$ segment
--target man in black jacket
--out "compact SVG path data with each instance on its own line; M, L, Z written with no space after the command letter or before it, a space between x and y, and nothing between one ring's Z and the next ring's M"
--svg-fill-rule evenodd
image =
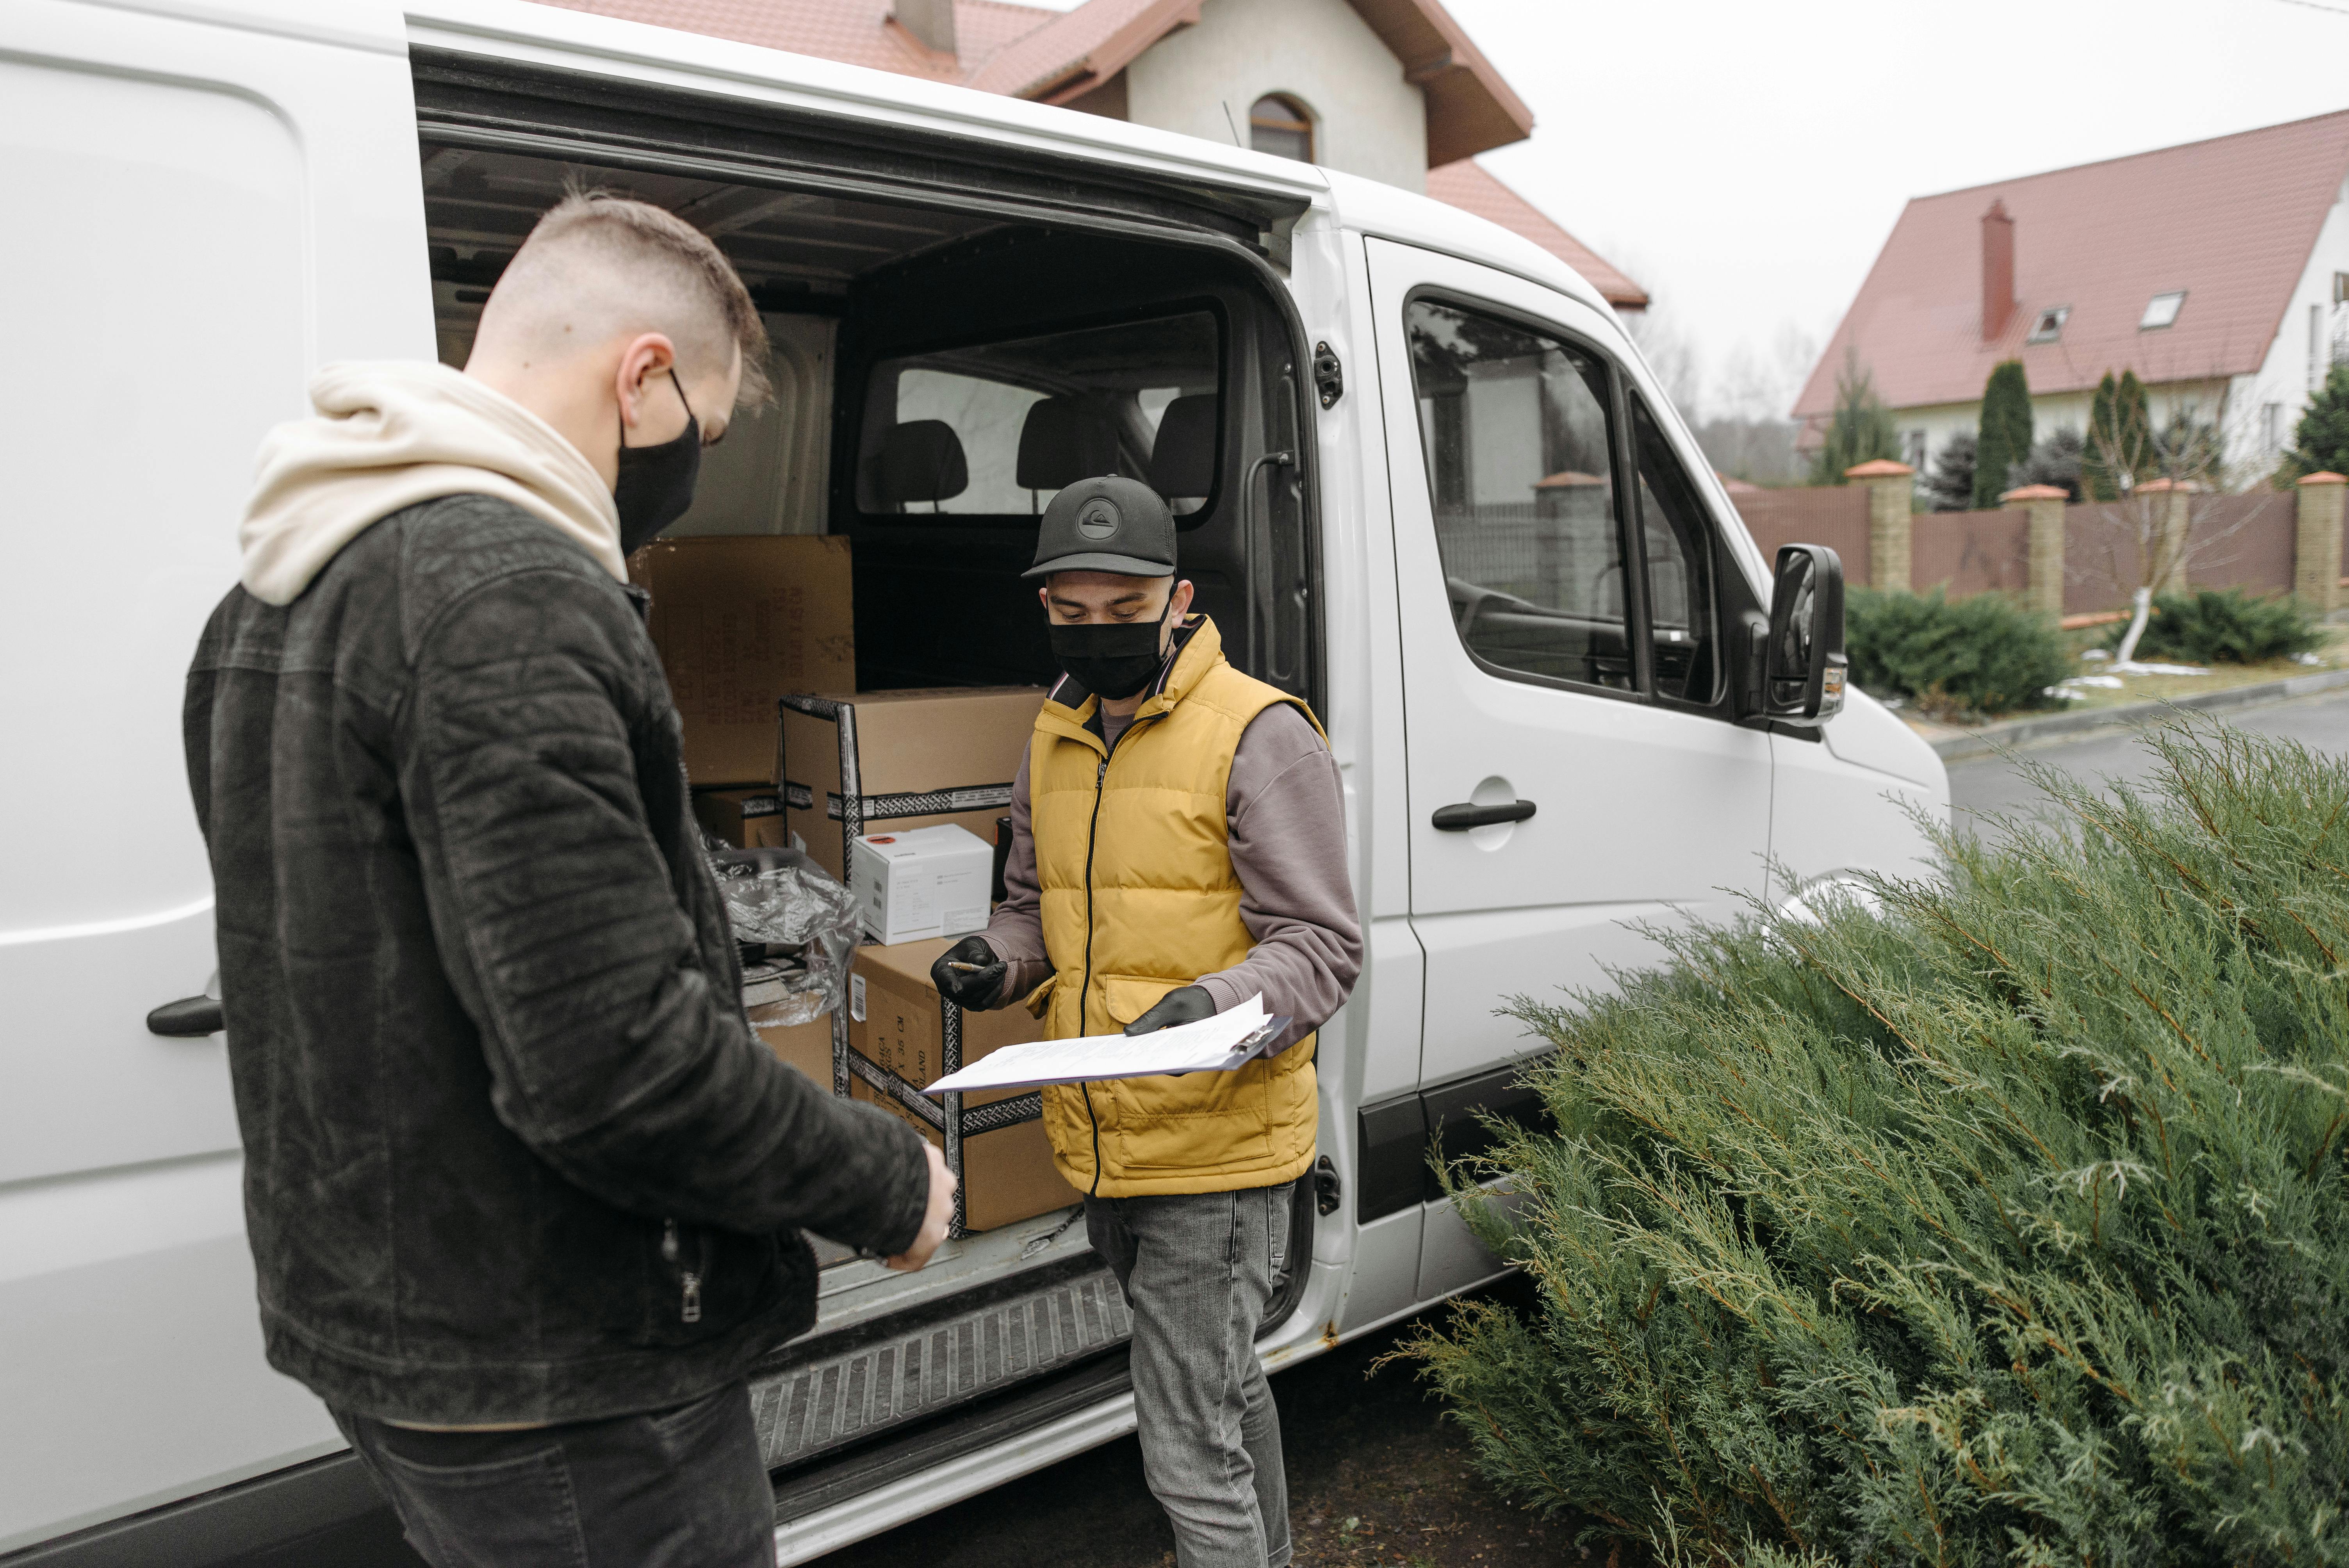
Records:
M317 1392L435 1565L601 1562L732 1568L772 1562L771 1507L743 1380L754 1359L813 1322L814 1263L802 1227L916 1269L942 1238L953 1184L933 1148L889 1116L834 1099L762 1047L744 1019L730 929L693 830L674 710L623 558L685 510L702 445L718 438L767 351L755 308L721 253L681 220L640 203L578 194L546 214L492 294L467 370L407 364L327 366L312 386L318 416L272 434L243 531L243 573L206 628L189 676L183 724L191 780L215 878L222 990L245 1161L246 1212L270 1362Z

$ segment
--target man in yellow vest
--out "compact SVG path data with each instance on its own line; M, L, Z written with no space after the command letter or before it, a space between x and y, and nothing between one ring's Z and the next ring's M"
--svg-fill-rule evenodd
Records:
M1175 522L1163 499L1137 480L1109 476L1061 490L1043 516L1034 567L1061 676L1046 698L1014 787L1007 897L984 935L964 939L932 971L942 993L972 1008L1027 1002L1055 1038L1161 1028L1206 1017L1261 994L1267 1012L1294 1019L1287 1033L1240 1069L1046 1088L1043 1112L1061 1173L1085 1193L1088 1235L1119 1277L1133 1315L1133 1373L1145 1476L1174 1527L1179 1568L1283 1568L1291 1552L1278 1417L1253 1342L1280 1279L1310 1260L1288 1256L1294 1185L1312 1166L1317 1124L1314 1030L1343 1002L1361 969L1361 937L1349 878L1340 777L1317 722L1303 703L1227 664L1213 621L1188 614L1194 584L1175 579Z

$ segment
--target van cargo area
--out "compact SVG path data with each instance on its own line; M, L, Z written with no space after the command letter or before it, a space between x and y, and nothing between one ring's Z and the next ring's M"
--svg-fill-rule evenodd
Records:
M1168 497L1178 515L1182 567L1237 666L1312 700L1311 562L1297 470L1299 357L1278 308L1251 272L1210 253L847 192L751 185L451 145L425 139L420 150L440 355L461 366L490 290L538 215L571 189L611 190L674 210L716 238L750 286L771 340L770 403L741 411L705 460L694 506L663 540L824 534L850 541L854 692L1043 686L1055 676L1030 565L1040 510L1061 486L1103 472L1142 478ZM823 1243L818 1328L772 1356L753 1377L754 1408L783 1523L958 1445L1000 1440L1008 1422L1103 1398L1120 1385L1129 1322L1119 1289L1086 1243L1080 1208L1059 1206L986 1231L962 1222L927 1269L905 1276ZM985 1215L1005 1155L1030 1172L1043 1143L1030 1096L968 1112L968 1127L1029 1101L1028 1120L959 1139L966 1214ZM888 1092L845 1038L861 1022L836 1019L844 1073L827 1085L915 1116L912 1095ZM694 579L667 567L652 573L656 637L675 608L663 593L692 593ZM989 748L1017 758L1036 696ZM787 787L787 779L695 777L698 788ZM1277 1329L1301 1293L1300 1267L1264 1326ZM802 817L829 832L822 779ZM1295 1223L1310 1236L1310 1183L1301 1183ZM1002 803L992 799L954 820L983 824ZM1002 1419L969 1419L980 1401L1002 1405ZM694 758L696 710L681 697Z

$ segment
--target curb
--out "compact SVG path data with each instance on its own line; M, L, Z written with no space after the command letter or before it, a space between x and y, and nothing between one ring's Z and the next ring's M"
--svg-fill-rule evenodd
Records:
M2062 714L1988 725L1979 730L1929 742L1944 762L1992 756L1997 750L2042 739L2107 729L2140 727L2158 722L2177 709L2201 711L2223 710L2302 696L2349 686L2349 670L2335 670L2160 701L2149 701L2090 711Z

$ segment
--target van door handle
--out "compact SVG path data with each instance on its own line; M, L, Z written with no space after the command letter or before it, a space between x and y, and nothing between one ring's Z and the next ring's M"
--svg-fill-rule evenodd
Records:
M168 1003L150 1012L146 1021L150 1032L158 1036L175 1037L202 1037L224 1029L224 1015L221 1000L208 995L197 995Z
M1493 804L1462 803L1448 805L1435 810L1432 818L1433 826L1439 830L1460 831L1485 826L1524 821L1535 816L1537 805L1530 799L1518 799Z

